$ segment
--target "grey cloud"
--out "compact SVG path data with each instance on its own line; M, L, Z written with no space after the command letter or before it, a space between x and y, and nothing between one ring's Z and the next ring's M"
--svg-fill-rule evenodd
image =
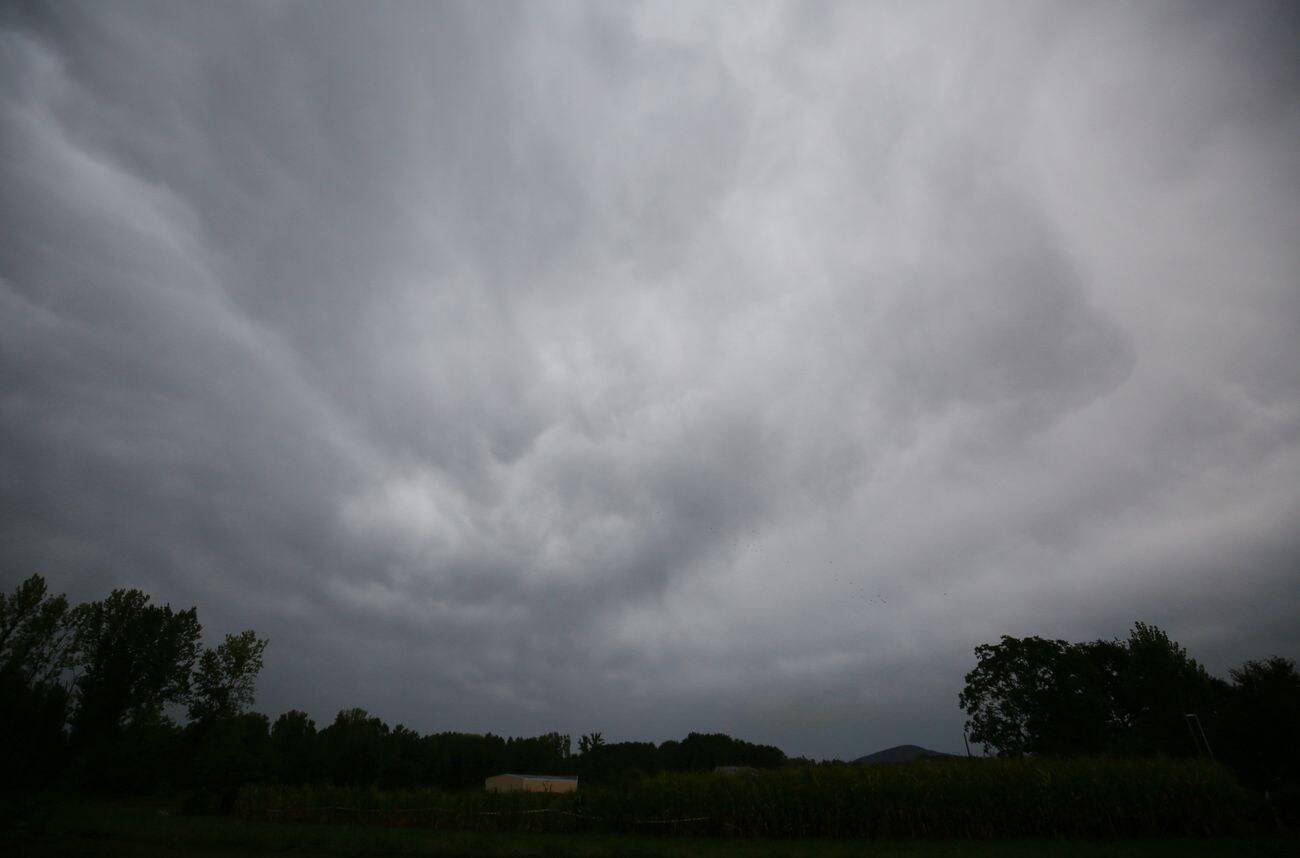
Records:
M1117 323L1090 304L1085 279L1041 226L1042 217L1005 195L972 199L948 193L947 199L959 200L965 222L949 226L939 261L918 281L908 282L883 323L897 333L893 388L908 406L928 410L981 405L995 414L1008 411L1030 424L1057 418L1116 388L1125 378L1134 362L1133 346ZM1014 438L1015 426L997 425L999 437Z

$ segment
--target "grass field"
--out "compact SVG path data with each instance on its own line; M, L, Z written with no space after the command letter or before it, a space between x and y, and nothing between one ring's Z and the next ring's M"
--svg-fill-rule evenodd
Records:
M1065 858L1114 858L1118 856L1160 856L1198 858L1221 856L1291 856L1300 844L1293 838L1098 840L887 841L865 840L779 840L639 837L593 834L492 834L468 832L440 832L362 826L253 822L222 816L186 815L175 804L143 800L131 802L77 798L27 799L4 817L5 826L0 835L0 853L15 856L73 855L148 858L159 856L359 856L496 856L500 858L596 858L600 856L627 856L631 858L776 858L780 856L908 858L974 858L1050 856Z

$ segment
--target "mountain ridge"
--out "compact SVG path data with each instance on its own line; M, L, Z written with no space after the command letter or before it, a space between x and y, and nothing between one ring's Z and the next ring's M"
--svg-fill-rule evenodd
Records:
M958 755L935 751L920 746L909 744L903 744L872 753L852 760L853 763L872 764L903 762L932 758L951 758Z

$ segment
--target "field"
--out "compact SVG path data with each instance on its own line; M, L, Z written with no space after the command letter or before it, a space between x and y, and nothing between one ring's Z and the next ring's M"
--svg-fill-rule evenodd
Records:
M1028 858L1049 855L1065 858L1115 858L1133 856L1196 858L1291 856L1296 853L1296 841L1276 838L1059 840L1034 839L905 841L820 840L777 840L599 835L595 834L492 834L477 832L445 832L368 826L253 822L225 816L186 816L174 804L157 800L123 802L77 798L48 798L26 801L21 825L8 825L0 834L0 854L19 856L81 855L132 858L230 858L234 856L355 856L367 855L514 858L597 858L602 855L635 858L795 858L848 858L855 855L871 858Z
M1261 856L1298 854L1296 838L1278 836L1271 815L1222 768L1199 762L1064 760L1042 761L955 761L871 767L835 765L790 767L751 775L667 774L647 778L622 789L587 787L568 795L378 790L370 788L248 786L233 796L233 814L186 812L222 803L189 798L117 800L64 796L10 798L1 815L0 855L201 856L276 855L573 856L693 856L741 858L788 856L870 856L908 858L972 856Z
M233 806L237 815L247 820L375 824L436 830L498 833L601 834L759 838L979 839L1053 837L1196 837L1237 835L1256 829L1259 810L1226 769L1204 762L1157 760L957 760L870 767L846 765L799 766L738 776L678 773L655 775L622 788L582 788L574 794L493 794L428 790L396 792L330 787L246 787Z

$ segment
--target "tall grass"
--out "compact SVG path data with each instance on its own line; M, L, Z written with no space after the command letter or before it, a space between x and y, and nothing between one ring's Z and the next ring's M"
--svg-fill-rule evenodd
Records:
M1252 810L1250 799L1226 769L1197 760L942 760L870 767L847 765L797 766L739 776L704 774L660 774L622 789L587 789L565 795L419 791L392 792L328 787L246 787L238 795L235 812L244 818L365 823L474 831L587 831L764 837L980 838L1033 837L1208 836L1238 834L1247 828Z

